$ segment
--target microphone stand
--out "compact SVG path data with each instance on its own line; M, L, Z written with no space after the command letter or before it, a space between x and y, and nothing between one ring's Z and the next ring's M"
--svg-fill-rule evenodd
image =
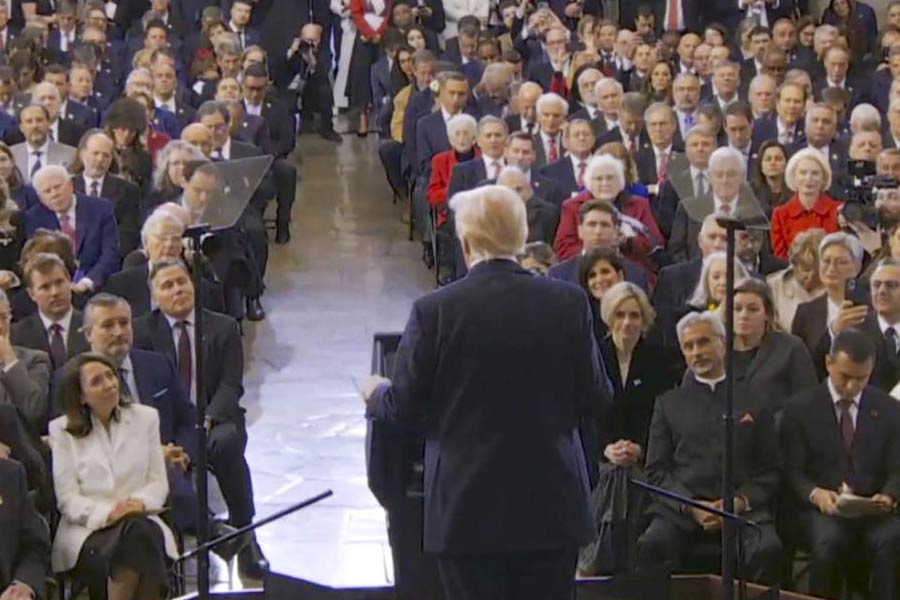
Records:
M198 598L208 599L210 586L209 577L209 517L207 484L208 478L208 457L206 420L207 400L205 394L203 346L202 342L204 334L203 321L203 307L201 302L202 262L201 237L210 231L210 226L204 223L188 226L182 236L192 241L193 256L191 261L194 290L194 330L195 380L197 417L196 430L197 437L195 484L198 499L197 530L198 551L192 553L198 555L197 566L197 576ZM189 396L191 390L187 390Z

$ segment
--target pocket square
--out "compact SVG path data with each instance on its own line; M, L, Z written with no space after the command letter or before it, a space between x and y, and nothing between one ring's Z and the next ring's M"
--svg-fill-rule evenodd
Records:
M164 388L159 391L155 393L154 392L153 398L157 398L162 396L168 392L168 388Z
M877 410L873 409L871 410L870 411L870 416L873 418L878 418L879 416L879 414Z
M755 421L753 417L750 413L746 413L740 418L739 423L742 424L747 424L751 425L755 423Z

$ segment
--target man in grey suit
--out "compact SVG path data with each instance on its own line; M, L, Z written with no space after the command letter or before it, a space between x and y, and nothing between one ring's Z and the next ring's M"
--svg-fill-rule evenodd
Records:
M11 308L7 295L0 289L0 405L12 405L16 410L18 418L33 439L37 439L46 426L49 412L48 395L51 369L49 357L46 352L13 345L10 339Z
M32 174L42 167L48 165L61 165L68 168L75 156L76 151L73 147L51 140L49 135L50 127L50 116L44 107L36 104L27 106L20 112L19 125L21 131L25 138L25 142L13 145L11 149L17 167L21 173L25 182L30 184Z

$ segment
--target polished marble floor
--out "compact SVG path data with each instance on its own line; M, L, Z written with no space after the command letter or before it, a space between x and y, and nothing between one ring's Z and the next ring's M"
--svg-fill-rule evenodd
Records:
M383 514L366 487L364 461L365 422L358 388L370 369L372 334L402 329L412 301L430 287L430 275L419 260L420 244L408 242L399 204L394 205L377 156L375 135L363 140L347 135L339 145L309 135L299 138L301 182L294 213L293 240L286 246L272 246L265 304L267 320L247 328L244 406L248 409L249 435L248 459L252 470L258 518L327 489L335 491L332 498L262 529L257 535L275 570L328 584L376 585L389 581L390 561Z

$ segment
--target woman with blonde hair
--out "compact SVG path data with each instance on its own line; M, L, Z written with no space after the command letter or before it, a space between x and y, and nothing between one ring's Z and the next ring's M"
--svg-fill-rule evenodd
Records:
M826 292L819 277L818 252L819 245L826 234L822 229L814 228L801 233L795 237L788 256L789 267L768 276L767 282L772 292L777 322L782 331L790 331L798 305L811 301Z

